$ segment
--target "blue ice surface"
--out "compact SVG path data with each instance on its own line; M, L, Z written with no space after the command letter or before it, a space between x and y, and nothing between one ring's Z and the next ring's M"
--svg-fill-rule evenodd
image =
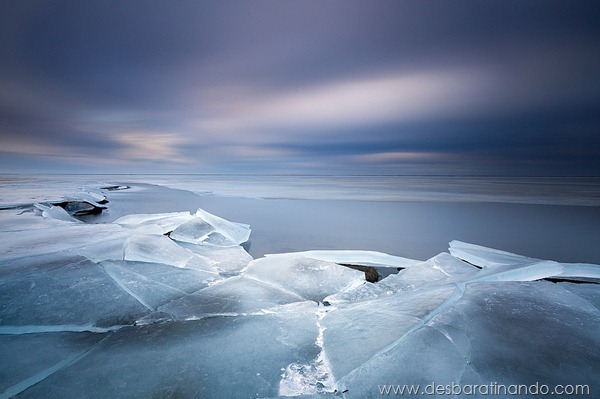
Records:
M517 202L463 200L440 200L441 192L424 199L384 201L363 198L341 199L339 186L322 196L314 180L306 179L303 189L284 199L212 195L193 187L198 181L186 181L186 190L158 185L148 176L125 181L102 175L97 181L130 186L128 190L108 192L109 208L99 216L85 218L88 223L75 223L12 208L1 210L0 287L0 398L156 397L269 398L278 396L359 398L380 396L379 384L409 383L520 384L589 384L596 393L600 366L600 265L560 264L534 258L600 263L594 260L598 225L598 207L539 203L538 198ZM309 260L290 253L252 261L238 251L209 248L200 251L222 275L218 280L206 280L201 269L159 263L161 245L153 245L141 261L125 260L124 246L129 234L136 234L135 242L151 244L156 240L109 222L132 213L194 212L199 206L226 219L252 225L251 254L339 248L376 250L414 259L427 259L374 284L361 281L361 273L330 262ZM53 197L57 187L41 179L20 186L25 193L30 184L38 198ZM449 253L441 253L454 238L518 253L523 256L453 241ZM560 277L567 270L568 280L556 282L534 280ZM160 232L152 238L177 246ZM79 183L74 177L60 188ZM313 189L313 197L297 198ZM194 252L188 242L181 248Z

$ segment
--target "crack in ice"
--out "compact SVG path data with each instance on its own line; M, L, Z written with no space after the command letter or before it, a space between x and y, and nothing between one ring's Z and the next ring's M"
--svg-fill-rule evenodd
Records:
M325 327L320 323L327 313L336 308L326 309L321 306L316 310L318 334L315 345L320 348L320 352L314 360L307 364L291 363L285 370L280 381L278 396L290 396L309 395L335 392L337 387L328 358L324 349L324 335Z
M107 274L119 287L136 300L142 305L151 311L155 311L155 309L147 303L139 296L132 291L127 287L125 285L112 271L105 267L103 268Z
M0 394L0 399L7 399L13 397L40 382L64 368L76 363L85 357L108 337L106 337L97 343L89 348L82 351L68 358L63 360L48 368L30 377L25 379L10 387Z
M118 325L107 327L98 327L92 324L76 325L68 324L66 325L31 325L9 326L0 326L0 335L17 335L37 333L71 332L81 332L104 333L115 331L130 325Z
M412 334L423 327L434 318L461 299L464 294L465 288L465 283L455 284L455 288L453 294L436 307L396 340L373 355L365 362L351 371L342 378L342 380L348 379L350 377L375 359L392 350L407 339Z

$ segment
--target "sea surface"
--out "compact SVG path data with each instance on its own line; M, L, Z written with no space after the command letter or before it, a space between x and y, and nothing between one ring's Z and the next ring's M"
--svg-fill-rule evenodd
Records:
M456 239L538 258L569 262L600 263L600 177L509 177L487 176L334 176L244 175L139 175L46 175L40 176L0 175L0 205L41 201L50 198L58 198L81 187L115 184L130 185L130 190L108 192L108 209L102 215L85 219L92 223L108 223L125 214L185 211L194 211L199 207L229 220L250 224L253 231L247 249L254 258L267 254L315 249L357 249L374 250L415 259L427 259L446 250L449 241Z

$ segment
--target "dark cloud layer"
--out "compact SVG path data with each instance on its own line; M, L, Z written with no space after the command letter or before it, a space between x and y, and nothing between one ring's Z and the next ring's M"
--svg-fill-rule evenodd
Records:
M358 173L425 173L600 174L597 150L600 146L600 4L596 1L312 1L29 1L0 1L0 161L0 170L49 170L181 172Z

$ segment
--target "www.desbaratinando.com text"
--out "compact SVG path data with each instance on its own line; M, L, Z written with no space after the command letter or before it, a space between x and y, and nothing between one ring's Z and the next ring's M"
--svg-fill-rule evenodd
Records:
M554 386L550 386L546 384L535 383L530 385L520 384L505 385L494 382L489 384L441 384L431 383L424 386L420 385L400 384L379 385L378 388L381 395L460 395L475 396L536 395L590 395L590 389L589 385L564 385L558 384Z

